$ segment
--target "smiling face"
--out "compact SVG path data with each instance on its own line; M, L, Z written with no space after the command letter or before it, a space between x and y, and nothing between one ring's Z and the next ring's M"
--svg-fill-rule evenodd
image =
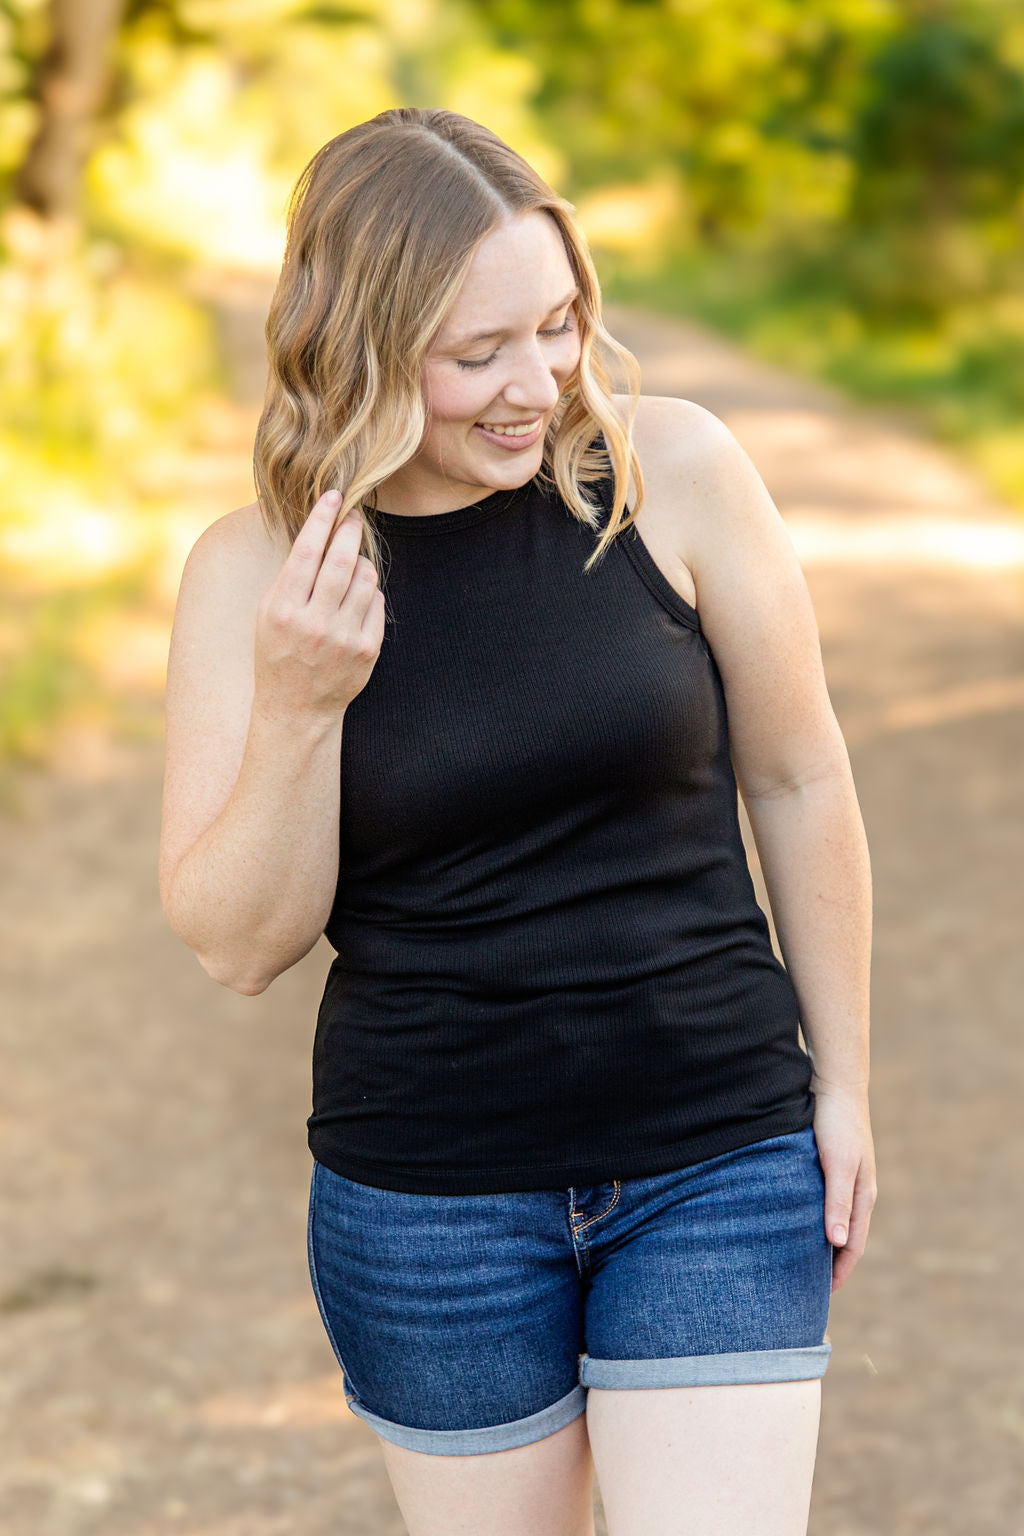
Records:
M541 468L544 440L553 412L580 359L579 321L571 303L577 293L574 275L556 223L547 213L534 211L514 217L494 229L479 245L465 279L424 364L423 391L428 413L427 427L415 456L379 488L377 502L382 511L423 515L464 507L494 491L525 485ZM504 426L504 433L486 429Z

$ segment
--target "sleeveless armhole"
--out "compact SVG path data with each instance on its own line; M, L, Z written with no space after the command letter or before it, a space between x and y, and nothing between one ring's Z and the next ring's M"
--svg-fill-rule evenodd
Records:
M675 590L653 558L634 524L619 533L614 542L624 552L637 574L653 595L672 616L680 620L704 638L699 612ZM608 475L594 483L604 514L601 527L605 527L611 514L614 489L614 473L611 469Z

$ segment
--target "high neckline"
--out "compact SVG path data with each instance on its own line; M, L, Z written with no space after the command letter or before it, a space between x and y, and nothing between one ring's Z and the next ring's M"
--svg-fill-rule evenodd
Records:
M445 512L429 514L396 514L364 507L364 511L373 524L389 535L435 535L459 530L482 522L507 510L531 488L535 481L531 480L521 486L492 492L477 502Z

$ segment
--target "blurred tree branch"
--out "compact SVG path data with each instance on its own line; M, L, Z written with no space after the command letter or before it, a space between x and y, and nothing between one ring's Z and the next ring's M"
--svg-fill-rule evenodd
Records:
M39 124L14 179L15 198L46 221L75 220L82 172L91 147L91 128L112 84L112 55L125 0L50 0L50 43L40 59L30 92L40 111Z

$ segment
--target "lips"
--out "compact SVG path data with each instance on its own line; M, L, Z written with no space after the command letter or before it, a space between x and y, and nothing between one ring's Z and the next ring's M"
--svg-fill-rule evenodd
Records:
M483 438L490 444L508 451L521 450L535 445L544 431L544 418L537 418L535 426L528 432L521 434L510 432L493 432L479 422L475 424L474 430L480 432Z
M486 430L498 429L515 434L527 435L520 430L525 427L532 429L539 423L539 417L515 422L487 422L481 421L475 424Z

